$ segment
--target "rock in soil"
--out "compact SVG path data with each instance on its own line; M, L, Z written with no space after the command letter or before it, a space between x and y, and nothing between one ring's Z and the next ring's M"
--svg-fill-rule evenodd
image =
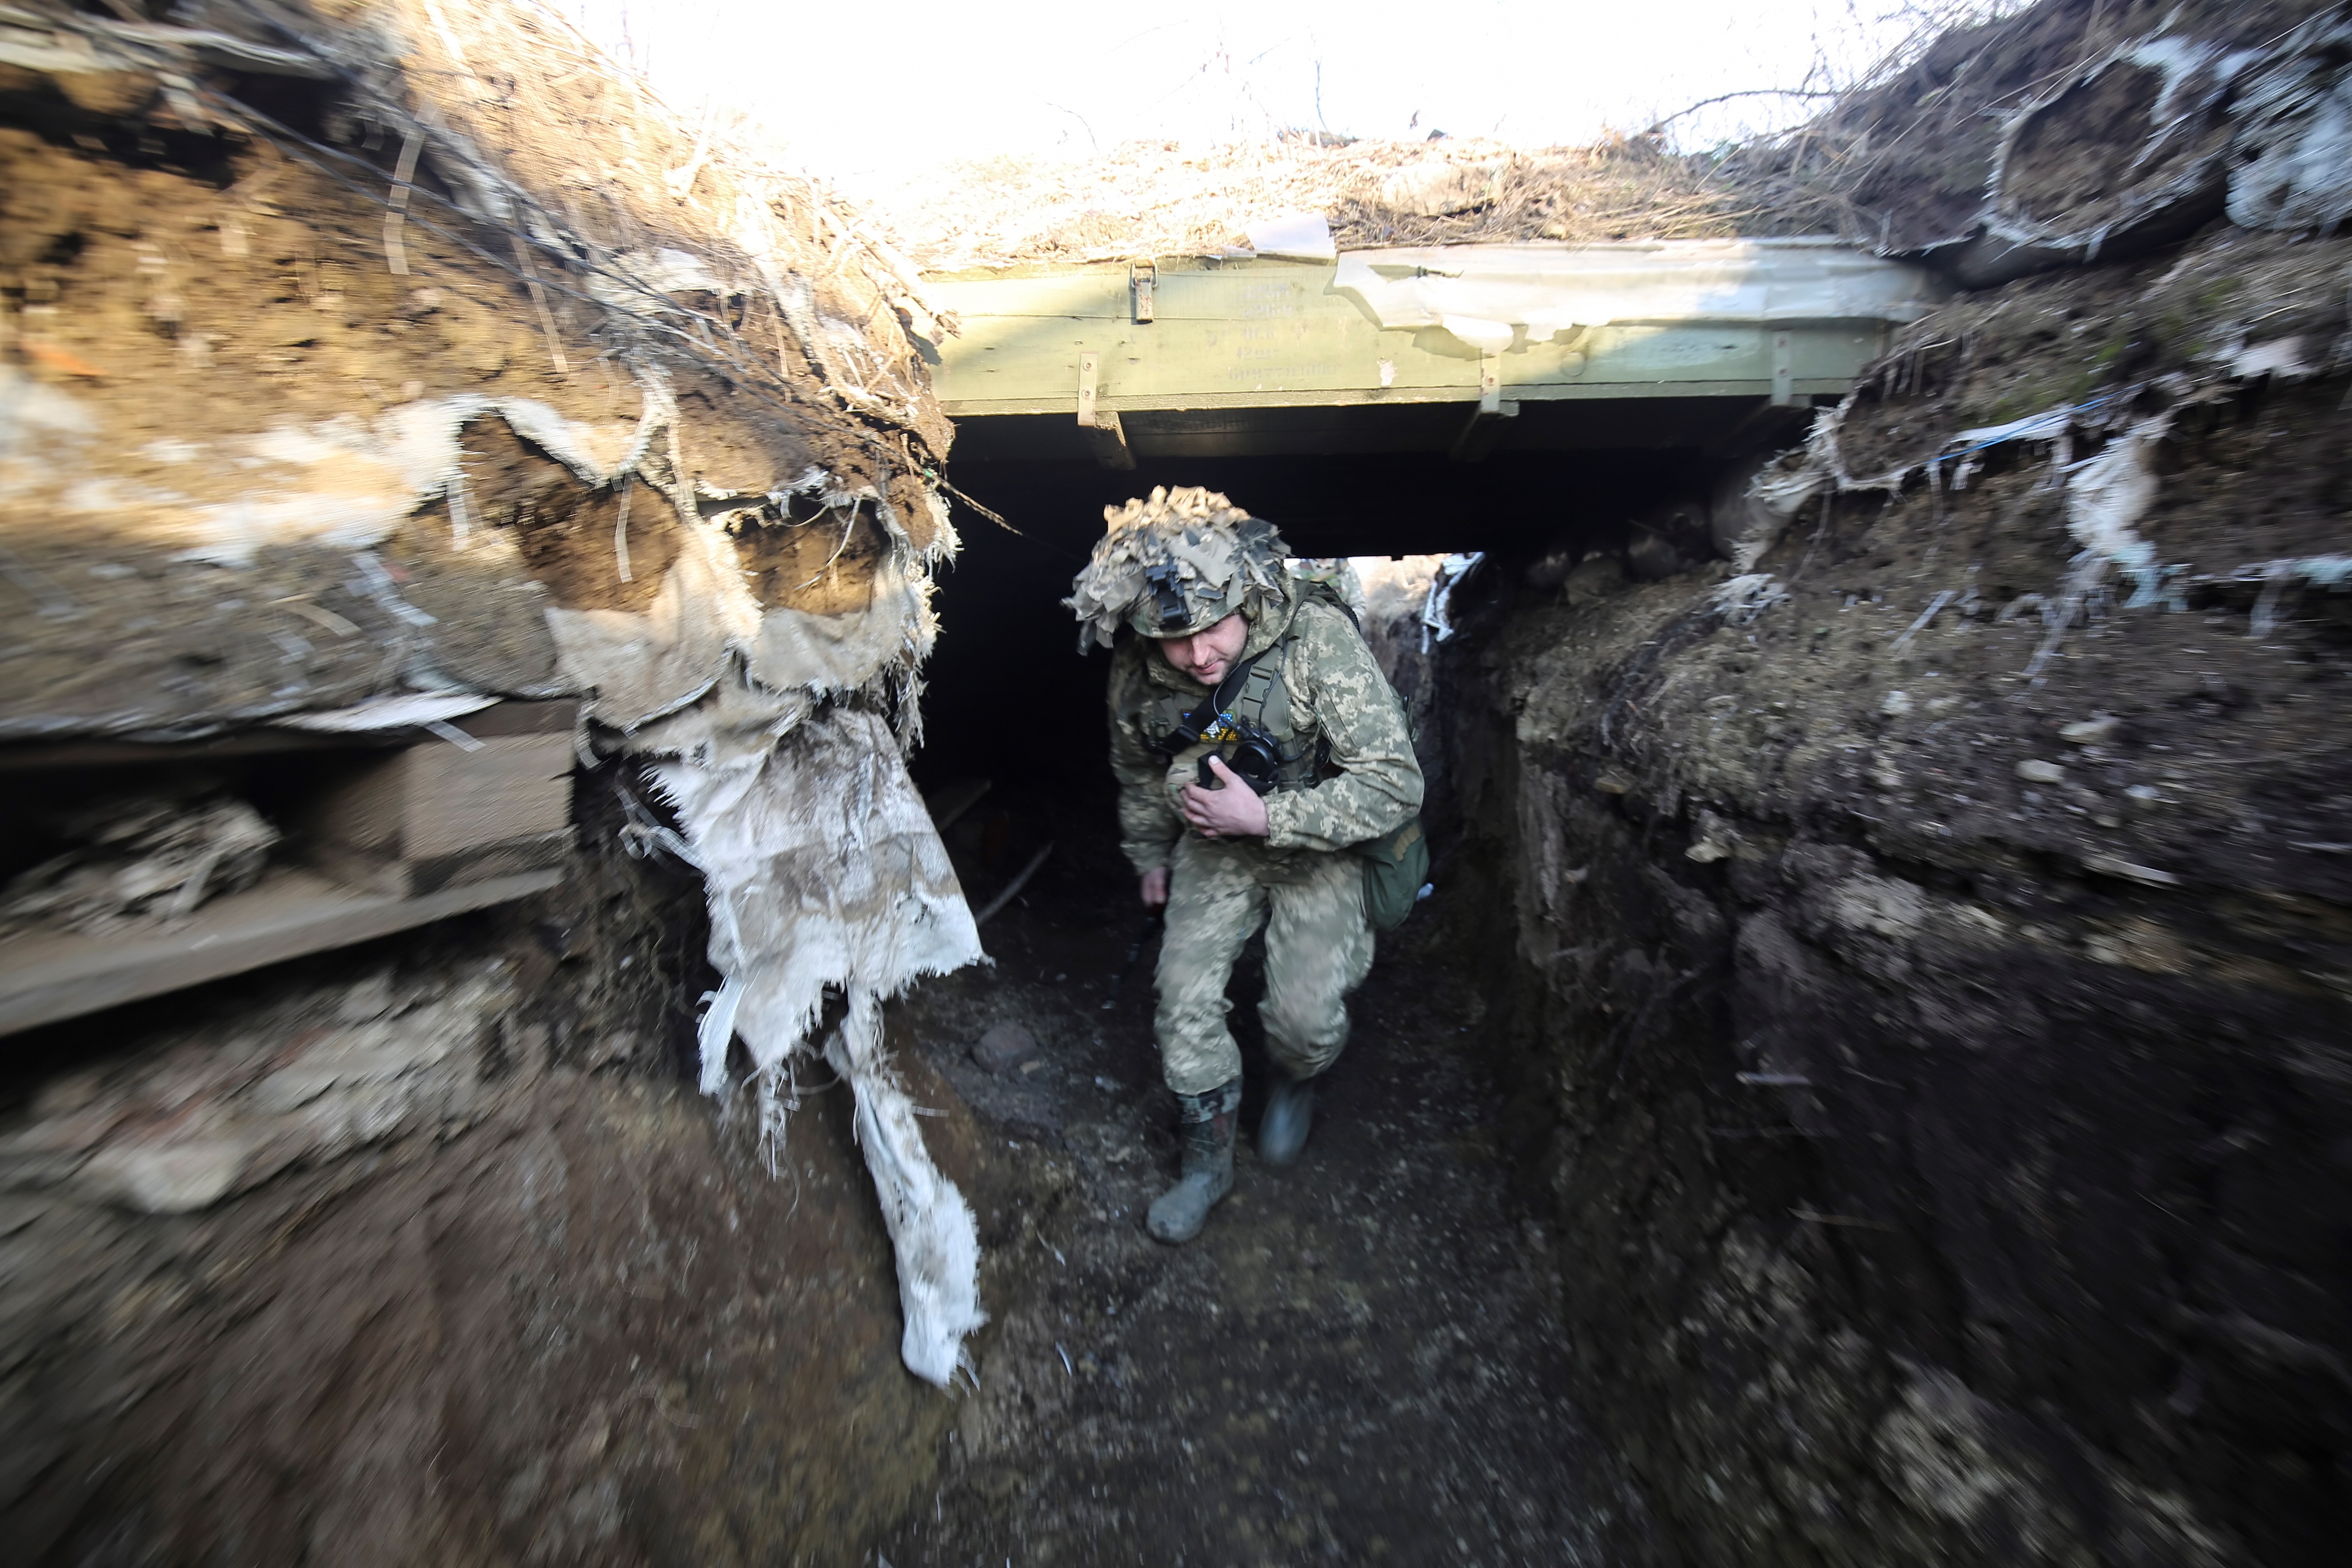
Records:
M1016 1024L1000 1024L984 1032L971 1050L973 1061L987 1071L1000 1075L1013 1071L1037 1058L1038 1046L1035 1037L1027 1029Z

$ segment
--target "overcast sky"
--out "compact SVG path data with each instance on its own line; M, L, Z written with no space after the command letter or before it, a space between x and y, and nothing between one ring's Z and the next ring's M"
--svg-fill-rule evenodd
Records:
M1496 135L1526 144L1584 143L1612 129L1633 132L1711 95L1822 85L1822 72L1849 79L1916 30L1923 9L1967 0L1367 0L1356 4L1205 0L1128 6L1104 0L946 4L929 0L558 0L616 53L625 49L678 110L694 113L711 99L757 118L796 152L801 163L853 192L874 188L924 164L1000 153L1076 157L1136 138L1220 142L1299 126L1358 136ZM1801 100L1745 97L1676 123L1685 146L1791 123L1803 112Z

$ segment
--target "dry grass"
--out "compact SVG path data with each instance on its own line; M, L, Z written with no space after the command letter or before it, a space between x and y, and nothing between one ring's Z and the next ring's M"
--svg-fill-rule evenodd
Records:
M2238 45L2273 37L2323 5L2316 0L1915 0L1912 35L1818 116L1795 131L1707 153L1677 153L1657 134L1615 139L1595 147L1528 149L1477 139L1318 146L1312 138L1192 151L1173 143L1131 143L1097 159L1064 163L1002 158L943 167L875 203L925 270L1209 254L1242 247L1246 227L1292 212L1324 215L1340 248L1487 241L1656 239L1826 233L1899 250L1968 234L1979 216L2006 116L2126 40L2171 29ZM1433 164L1455 178L1451 199L1433 204L1403 199L1399 174Z
M1713 184L1770 216L1774 232L1818 232L1902 251L1971 233L1984 209L1996 154L2007 121L2016 111L2128 40L2168 31L2240 47L2274 37L2325 5L2327 0L2042 0L2016 11L1997 6L1985 21L1955 26L1951 10L1932 5L1922 11L1919 34L1863 83L1801 129L1730 151L1712 174Z
M567 370L563 327L585 324L590 340L631 370L684 369L712 374L804 424L814 416L867 445L919 439L935 458L948 442L916 342L953 331L928 305L914 267L809 178L782 168L714 120L690 124L540 0L218 0L205 8L206 26L302 61L328 93L324 138L309 134L240 97L236 79L203 68L201 36L167 26L131 26L51 0L32 1L109 57L152 70L165 86L155 116L265 142L382 210L383 263L397 275L420 233L457 247L520 285L560 372ZM901 472L929 461L902 449Z
M1498 142L1361 142L1330 148L1302 141L1188 150L1173 143L1131 143L1101 159L1063 163L1001 157L945 167L875 204L925 270L1174 255L1212 255L1244 247L1246 227L1289 213L1321 213L1341 248L1486 241L1706 237L1735 234L1751 216L1738 193L1710 182L1706 160L1673 153L1654 139L1634 137L1591 148L1521 149Z
M543 249L586 248L601 296L625 309L665 313L675 308L660 251L684 248L723 287L693 326L736 358L768 359L791 343L839 398L859 412L919 425L929 391L910 332L937 341L945 329L927 305L913 268L806 177L780 168L712 116L692 125L551 10L530 0L386 0L381 9L398 19L418 129L435 153L493 174L502 192L486 195L478 218L495 219L498 193L512 199Z
M1675 152L1660 127L1585 147L1525 148L1481 139L1320 145L1312 138L1189 152L1174 143L1131 143L1101 159L1059 163L1002 158L944 168L877 204L927 270L1217 252L1242 247L1247 226L1291 212L1324 215L1340 248L1476 242L1672 239L1831 232L1877 239L1892 226L1868 208L1874 197L1919 174L1918 150L1944 158L1969 206L1981 197L1981 172L1970 161L1995 132L1977 123L1990 102L2020 90L2004 77L1985 93L1945 90L2017 30L1979 17L2014 18L2018 0L1912 0L1910 36L1801 131L1705 153ZM2142 24L2153 0L2048 0L2032 9L2039 33L2066 34L2086 25L2103 36ZM1440 164L1462 176L1450 202L1414 202L1399 173ZM1821 67L1797 90L1830 87Z

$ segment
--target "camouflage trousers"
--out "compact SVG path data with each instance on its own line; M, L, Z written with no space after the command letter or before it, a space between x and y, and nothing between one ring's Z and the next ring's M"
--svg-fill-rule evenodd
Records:
M1278 1067L1297 1079L1328 1068L1345 1045L1349 1028L1345 999L1369 972L1375 945L1364 909L1362 862L1353 853L1309 851L1272 858L1255 842L1211 841L1188 834L1177 844L1158 973L1155 1026L1167 1083L1178 1095L1202 1094L1241 1075L1240 1053L1226 1025L1226 990L1234 961L1262 921L1265 924L1265 994L1258 1008L1269 1050Z

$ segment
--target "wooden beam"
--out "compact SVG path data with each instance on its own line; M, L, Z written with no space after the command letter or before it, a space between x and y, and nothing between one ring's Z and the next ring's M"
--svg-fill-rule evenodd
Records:
M1478 395L1475 383L1458 389L1385 393L1377 389L1278 390L1241 394L1194 393L1163 396L1122 395L1116 400L1122 414L1290 407L1365 407L1389 405L1475 404ZM1515 402L1626 401L1700 396L1767 399L1772 391L1769 378L1696 384L1659 381L1559 384L1512 384ZM1015 416L1070 416L1074 400L1066 396L943 401L945 413L957 419ZM1851 379L1799 379L1794 385L1799 397L1842 397L1853 387Z
M1092 416L1150 410L1477 401L1482 397L1482 355L1442 329L1385 330L1346 295L1334 291L1331 265L1265 259L1188 268L1164 260L1152 275L1150 322L1137 321L1136 272L1123 262L1034 273L936 279L929 286L963 321L964 332L943 346L934 384L950 416L1080 413L1082 384L1092 382ZM1499 356L1514 400L1709 395L1803 399L1843 393L1880 350L1884 325L1875 320L1613 321L1517 347Z
M1129 444L1120 416L1117 412L1098 412L1087 432L1096 458L1101 467L1110 469L1134 469L1136 459Z
M403 750L341 782L301 815L320 865L366 890L404 894L425 891L441 883L471 876L470 864L494 848L523 861L500 869L523 869L561 858L571 846L571 782L575 761L570 733L465 736L466 745L434 739Z
M501 702L421 729L278 733L258 731L204 742L25 756L20 784L52 782L52 794L76 786L73 765L139 763L162 778L203 757L257 756L285 749L344 751L349 764L306 769L297 776L311 793L278 811L290 847L311 863L270 870L256 887L204 903L182 921L95 934L31 930L0 943L0 1034L21 1030L406 929L556 887L573 847L571 805L576 701Z
M286 960L359 942L550 889L561 883L561 868L545 868L459 885L415 898L357 893L307 870L280 871L252 889L208 902L179 927L142 935L61 933L19 936L0 949L0 1034L11 1033L205 983Z

